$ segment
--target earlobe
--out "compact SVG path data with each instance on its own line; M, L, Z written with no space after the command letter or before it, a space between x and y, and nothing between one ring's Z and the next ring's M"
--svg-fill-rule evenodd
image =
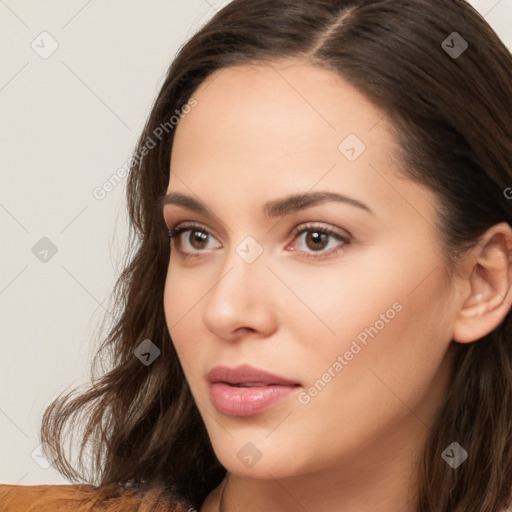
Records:
M464 300L455 320L453 328L453 340L460 343L467 343L478 340L491 332L502 323L511 307L512 301L512 229L507 223L503 222L493 226L483 235L471 256L467 281L470 291Z

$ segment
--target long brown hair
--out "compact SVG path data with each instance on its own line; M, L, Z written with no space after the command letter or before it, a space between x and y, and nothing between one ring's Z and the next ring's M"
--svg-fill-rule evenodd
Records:
M41 438L57 452L56 467L71 480L85 480L100 485L129 483L133 486L161 485L175 488L197 507L226 474L215 454L185 378L166 325L163 306L163 294L170 251L169 242L158 202L168 187L170 158L175 128L169 120L178 110L178 118L199 85L214 71L234 65L294 58L338 72L385 111L398 143L397 152L409 177L435 191L440 201L437 227L442 238L448 269L456 270L459 256L493 224L504 221L512 225L512 205L503 192L512 182L512 59L509 51L481 16L464 0L235 0L220 11L182 47L169 69L136 148L127 183L127 199L130 224L129 257L115 287L112 301L117 317L95 358L95 363L111 360L111 366L88 389L59 396L47 409L42 421ZM512 327L510 313L494 331L475 343L455 344L454 373L424 449L416 509L421 512L497 512L510 505L512 492ZM467 460L455 470L442 459L442 452L455 440L470 454ZM133 353L144 339L150 339L162 353L151 365L144 365ZM69 430L82 437L76 464L65 453L64 436Z

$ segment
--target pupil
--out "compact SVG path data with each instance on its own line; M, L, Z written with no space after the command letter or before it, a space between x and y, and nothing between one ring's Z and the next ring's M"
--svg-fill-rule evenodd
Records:
M306 239L306 243L310 249L320 249L324 248L327 244L327 234L320 232L308 232ZM312 242L313 247L310 246L309 242Z

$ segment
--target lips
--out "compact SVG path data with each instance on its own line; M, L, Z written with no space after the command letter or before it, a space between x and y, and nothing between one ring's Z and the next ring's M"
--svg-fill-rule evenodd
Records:
M219 365L212 368L209 372L207 377L210 383L215 383L220 382L239 387L251 387L277 385L288 386L300 386L300 383L294 381L281 376L264 371L248 365L242 365L235 368L231 368Z
M209 371L208 376L211 399L218 411L226 415L244 417L256 415L285 400L297 393L301 385L293 380L246 365L242 365L235 368L230 368L223 366L216 366Z

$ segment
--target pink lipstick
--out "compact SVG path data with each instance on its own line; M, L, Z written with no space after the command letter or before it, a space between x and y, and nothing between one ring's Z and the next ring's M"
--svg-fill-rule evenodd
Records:
M249 416L262 412L275 404L284 400L300 388L301 384L292 380L246 365L242 365L232 369L225 366L215 366L209 372L207 377L210 384L210 392L212 400L219 411L229 416Z

